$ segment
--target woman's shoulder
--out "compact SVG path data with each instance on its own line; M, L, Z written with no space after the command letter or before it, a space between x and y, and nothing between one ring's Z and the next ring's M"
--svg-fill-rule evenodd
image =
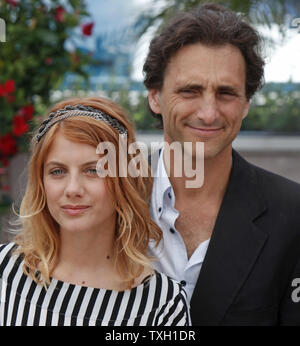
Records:
M12 264L12 261L14 265L15 264L19 258L19 256L13 256L14 251L16 250L18 246L17 244L13 242L8 242L10 243L0 244L0 277L7 266Z
M4 257L11 254L12 250L13 251L17 248L17 244L14 242L10 242L6 243L0 244L0 253L1 259L4 255Z
M148 292L148 298L152 297L155 303L154 304L155 308L158 308L163 305L170 303L175 300L186 300L186 294L184 289L181 283L177 281L163 273L156 270L152 270L150 274L144 275L144 279L138 285L133 288L137 291L139 295L146 295L146 292Z
M164 326L165 325L177 325L186 326L190 325L189 308L189 304L187 300L187 296L182 284L170 277L163 273L155 271L155 276L157 283L156 291L155 296L157 296L157 289L159 286L160 296L160 303L156 307L157 314L154 325Z
M186 293L184 289L182 284L176 280L161 272L159 272L155 270L156 285L160 290L162 292L166 292L166 300L169 301L176 299L174 298L178 299L179 296L182 296L182 300L187 298Z

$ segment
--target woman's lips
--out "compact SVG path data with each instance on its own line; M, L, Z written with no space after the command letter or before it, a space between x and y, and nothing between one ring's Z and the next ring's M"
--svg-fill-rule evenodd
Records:
M72 216L81 214L85 212L89 207L75 208L65 208L63 207L62 209L64 213L68 214L66 215L70 215Z

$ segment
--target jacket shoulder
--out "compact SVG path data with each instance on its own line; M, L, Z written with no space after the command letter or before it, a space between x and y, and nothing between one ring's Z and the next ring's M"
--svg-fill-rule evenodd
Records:
M269 194L274 197L277 196L281 198L290 198L293 200L298 200L300 203L300 184L287 178L280 175L257 166L251 163L244 158L237 152L233 149L233 158L235 175L235 179L240 183L249 185L253 188L258 189L263 194Z
M256 174L262 190L268 193L272 196L277 196L281 199L287 198L291 200L298 201L300 204L300 184L287 178L273 172L268 171L262 168L249 163L252 168Z

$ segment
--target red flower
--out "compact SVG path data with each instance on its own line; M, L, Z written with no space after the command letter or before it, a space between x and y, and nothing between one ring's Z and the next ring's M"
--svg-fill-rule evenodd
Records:
M21 115L23 115L25 118L25 120L31 120L33 116L34 110L34 109L33 105L27 105L23 107L19 110L18 114Z
M45 60L45 63L48 65L52 64L53 60L51 57L47 57Z
M6 96L7 94L5 89L3 85L0 84L0 97Z
M17 148L16 141L10 133L0 137L0 152L5 156L13 155L13 154L17 153Z
M14 7L16 7L18 5L18 1L14 0L7 0L5 1Z
M9 93L13 93L15 90L15 81L13 80L8 80L6 81L4 86L7 92Z
M94 24L93 22L90 23L82 25L82 34L86 36L90 36L92 33L92 31Z
M60 6L56 8L55 11L54 15L56 20L59 22L63 22L64 20L65 9L61 6Z
M13 95L8 95L7 98L10 103L13 103L15 100L15 96Z
M8 185L2 185L2 191L10 191L10 186Z
M0 83L0 97L2 96L6 96L10 93L13 93L15 90L15 81L13 80L7 80L2 86Z
M29 129L29 128L28 124L27 124L24 116L16 115L13 119L13 133L14 135L19 137L20 136L27 132Z
M8 161L7 157L3 157L1 158L0 159L1 161L3 166L6 167L9 165L9 161Z

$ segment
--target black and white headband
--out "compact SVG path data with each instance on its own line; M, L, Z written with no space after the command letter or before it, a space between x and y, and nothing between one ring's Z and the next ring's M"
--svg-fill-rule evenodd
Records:
M121 135L126 136L127 134L127 129L116 119L98 109L88 106L86 106L79 104L75 105L68 105L63 108L49 114L47 119L44 120L38 130L38 132L35 137L37 144L45 133L55 124L60 121L70 117L82 116L86 116L94 118L94 119L103 121L118 131Z

